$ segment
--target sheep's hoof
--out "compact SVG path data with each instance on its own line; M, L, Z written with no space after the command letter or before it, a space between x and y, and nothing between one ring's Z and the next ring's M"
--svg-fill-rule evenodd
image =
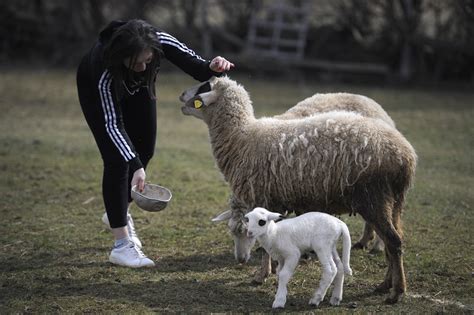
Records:
M255 286L259 286L263 284L263 281L253 279L251 282L251 285Z
M359 242L355 243L352 247L352 250L362 250L368 247L367 246L367 245L362 244L361 242Z
M402 294L391 293L385 300L385 304L389 304L390 305L395 304L401 300Z
M379 248L375 246L369 251L369 254L374 255L378 255L384 251L384 248Z
M262 277L259 275L260 276L255 276L251 282L252 285L257 286L261 285L265 282L266 278L267 277Z
M391 284L389 283L383 282L374 289L374 293L377 294L385 294L390 292Z

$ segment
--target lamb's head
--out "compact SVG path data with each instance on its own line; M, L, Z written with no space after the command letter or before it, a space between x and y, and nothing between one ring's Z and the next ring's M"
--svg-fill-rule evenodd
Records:
M185 105L181 109L184 115L190 115L203 120L207 123L211 120L223 115L232 117L238 115L240 118L249 116L253 118L253 108L248 94L244 88L235 81L225 76L220 77L213 77L207 81L203 82L184 91L179 98Z
M251 238L247 237L247 226L244 220L244 213L239 211L234 211L228 210L218 215L211 220L214 222L219 222L226 221L231 234L234 241L234 255L236 260L240 263L246 263L250 258L250 254L252 249L255 244L256 238Z
M244 220L247 224L247 237L252 238L257 238L267 233L268 226L270 221L274 221L282 219L283 217L281 214L268 211L264 208L258 207L248 213L244 216Z

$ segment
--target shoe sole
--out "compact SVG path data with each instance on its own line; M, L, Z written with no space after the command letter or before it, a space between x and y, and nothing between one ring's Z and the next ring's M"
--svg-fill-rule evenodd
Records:
M150 268L155 267L155 266L154 262L153 265L148 265L134 266L125 264L118 261L116 261L112 258L109 258L109 262L113 264L125 267L133 268L137 269L138 268Z

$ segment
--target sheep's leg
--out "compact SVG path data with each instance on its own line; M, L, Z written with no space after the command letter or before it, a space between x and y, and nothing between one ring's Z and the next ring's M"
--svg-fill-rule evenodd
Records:
M339 305L342 300L343 292L344 272L344 268L341 260L339 256L337 251L336 246L334 246L332 252L332 256L337 268L337 273L334 279L334 287L330 301L331 306L332 305Z
M401 208L396 205L393 210L392 215L392 224L393 222L391 233L392 241L390 244L389 251L392 257L392 291L388 298L387 298L385 302L391 304L398 302L400 298L406 291L406 282L403 263L402 238L403 234L401 224Z
M316 250L317 255L322 267L322 275L318 289L315 292L312 298L309 302L310 305L318 306L322 300L323 300L330 285L333 281L336 276L337 272L337 268L332 256L332 248L325 245Z
M383 282L379 285L378 285L374 291L375 293L382 294L388 293L392 287L392 266L390 263L392 260L390 254L387 249L385 249L385 253L386 261L388 262L387 271Z
M405 274L404 273L402 251L402 242L399 213L397 218L398 208L386 209L394 204L392 203L388 203L383 211L377 213L377 217L378 223L377 228L377 232L382 238L385 244L385 248L388 265L387 273L384 282L376 289L380 291L392 289L388 297L385 302L391 304L398 302L401 296L406 290Z
M263 249L262 255L260 268L255 275L253 280L252 283L258 285L263 284L266 278L270 275L271 269L271 258L269 254L264 250Z
M384 251L384 244L382 239L380 238L378 234L375 234L375 240L371 250L370 251L371 254L375 254L380 253Z
M369 243L374 239L375 234L374 230L372 226L366 222L364 226L363 234L361 238L352 246L352 249L365 249L367 248Z
M373 240L375 239L374 243L370 251L371 254L376 254L383 251L384 249L384 244L382 239L375 233L374 229L370 224L366 222L364 226L363 234L359 240L352 246L352 249L358 250L359 249L365 249L369 247L369 243Z
M385 244L386 257L388 265L387 272L384 282L378 288L378 290L388 290L391 286L392 290L386 301L388 303L396 303L399 299L406 289L405 277L403 268L402 245L400 219L402 200L395 200L392 187L388 187L386 182L382 181L374 181L374 182L357 185L353 191L352 208L363 216L367 223L372 225L376 230L377 234L381 237Z
M283 262L281 270L279 271L278 282L278 287L273 304L272 303L272 308L282 308L285 306L287 294L287 285L299 261L300 256L299 254L295 254L286 258Z

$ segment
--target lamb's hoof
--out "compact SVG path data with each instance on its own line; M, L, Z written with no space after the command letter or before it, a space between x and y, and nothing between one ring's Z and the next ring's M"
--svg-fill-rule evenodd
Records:
M331 297L330 302L331 305L334 306L339 306L342 299L338 297Z
M360 242L358 242L354 244L351 249L354 250L362 250L366 248L367 248L367 247L366 243L365 245Z
M322 297L319 295L318 295L314 297L309 301L309 305L313 306L318 307L321 301L322 301Z
M272 305L272 308L275 309L283 309L285 306L285 302L275 301L274 301Z

